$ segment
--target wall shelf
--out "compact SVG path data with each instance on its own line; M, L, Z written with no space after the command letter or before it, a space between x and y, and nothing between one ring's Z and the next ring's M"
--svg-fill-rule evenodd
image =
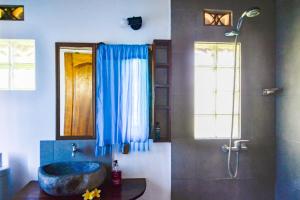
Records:
M154 40L153 45L153 60L152 64L154 77L153 76L154 92L154 131L155 129L156 123L159 123L160 129L160 139L155 139L155 130L153 136L154 142L171 142L171 124L170 120L171 110L171 95L170 91L171 85L171 71L172 67L171 48L171 40Z

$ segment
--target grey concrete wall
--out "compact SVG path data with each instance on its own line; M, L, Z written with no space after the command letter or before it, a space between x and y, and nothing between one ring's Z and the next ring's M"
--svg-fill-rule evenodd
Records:
M275 97L262 97L261 89L265 87L273 87L275 83L275 2L271 0L245 0L241 1L233 0L220 1L216 0L172 0L171 4L171 32L173 52L172 107L172 199L184 200L213 200L217 199L244 200L274 200L275 172ZM233 38L224 38L224 32L229 28L219 27L203 27L202 10L206 8L211 9L224 9L233 11L235 23L244 10L253 6L259 6L262 10L262 14L258 17L245 21L240 39L242 46L242 87L241 91L242 99L242 120L241 124L242 138L251 140L248 152L242 153L241 157L239 175L238 180L230 180L227 173L226 160L226 155L221 152L221 146L229 141L226 140L194 140L193 131L194 124L193 113L194 106L193 97L194 84L193 47L195 41L224 42L232 42Z
M281 200L300 199L300 125L299 121L300 117L300 92L299 88L300 84L300 70L299 66L300 60L300 1L294 0L276 0L277 14L277 51L276 62L277 60L276 77L277 85L284 88L283 92L276 100L276 114L277 154L276 199Z

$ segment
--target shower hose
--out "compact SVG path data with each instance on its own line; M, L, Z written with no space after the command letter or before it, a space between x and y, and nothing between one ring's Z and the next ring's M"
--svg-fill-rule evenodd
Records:
M235 36L234 49L234 73L233 82L232 107L231 123L230 136L229 143L228 147L229 147L227 159L227 167L230 178L236 178L238 174L239 164L239 153L240 152L236 151L236 158L234 170L231 165L232 151L233 134L234 128L234 120L235 102L235 98L236 80L237 62L236 60L237 56L237 45L238 35Z

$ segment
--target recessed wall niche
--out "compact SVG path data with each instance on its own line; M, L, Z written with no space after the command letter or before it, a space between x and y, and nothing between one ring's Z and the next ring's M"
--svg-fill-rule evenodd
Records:
M203 24L206 26L232 26L232 11L226 10L218 10L208 9L204 9L203 12Z

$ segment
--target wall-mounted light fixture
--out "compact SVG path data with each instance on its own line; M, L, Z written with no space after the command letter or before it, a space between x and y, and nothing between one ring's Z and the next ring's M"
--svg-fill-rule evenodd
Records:
M133 30L139 30L142 26L142 18L140 15L139 17L135 17L127 18L128 24Z
M24 6L20 5L0 5L0 20L6 20L19 21L23 21L24 19Z

